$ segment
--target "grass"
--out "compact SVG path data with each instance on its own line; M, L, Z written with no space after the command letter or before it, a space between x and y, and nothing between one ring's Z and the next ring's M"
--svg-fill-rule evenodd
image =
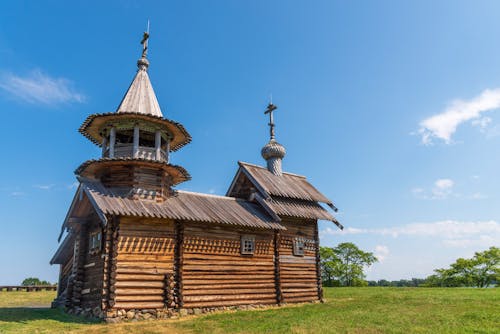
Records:
M325 295L327 302L323 304L307 304L265 309L222 313L171 320L113 324L97 323L69 315L59 310L48 309L49 305L54 296L54 292L0 292L0 333L108 333L112 334L157 333L348 333L500 333L500 289L432 288L325 288Z

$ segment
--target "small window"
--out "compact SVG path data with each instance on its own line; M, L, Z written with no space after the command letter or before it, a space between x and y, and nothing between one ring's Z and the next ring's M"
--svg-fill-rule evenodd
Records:
M293 244L293 254L296 256L304 256L305 242L306 241L302 238L295 238Z
M89 253L93 253L92 254L99 252L101 248L101 232L94 232L90 234L89 241Z
M255 248L255 240L254 236L242 236L241 239L241 254L254 254Z

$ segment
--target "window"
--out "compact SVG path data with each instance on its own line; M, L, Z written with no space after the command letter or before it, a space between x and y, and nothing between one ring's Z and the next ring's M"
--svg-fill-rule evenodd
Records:
M298 256L304 256L305 243L305 239L301 238L302 237L298 237L294 239L293 246L293 255Z
M93 232L90 234L89 241L89 253L94 254L101 250L101 232Z
M250 255L254 254L255 248L255 240L254 236L250 236L246 235L248 236L242 236L241 239L241 254Z

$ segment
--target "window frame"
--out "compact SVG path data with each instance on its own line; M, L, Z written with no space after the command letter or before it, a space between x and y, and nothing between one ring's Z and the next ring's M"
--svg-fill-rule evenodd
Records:
M243 255L254 255L255 251L255 236L253 235L242 235L240 241L240 254ZM252 250L246 250L246 242L250 242Z
M303 257L305 254L305 250L306 242L305 238L301 237L295 237L293 241L293 255L295 256L299 256Z
M101 251L102 243L102 235L101 231L94 231L89 234L89 254L95 254Z

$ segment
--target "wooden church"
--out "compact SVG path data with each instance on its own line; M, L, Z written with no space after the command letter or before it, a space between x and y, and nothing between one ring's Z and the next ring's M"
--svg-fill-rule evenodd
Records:
M102 158L85 161L75 171L79 185L62 227L59 242L65 236L50 263L60 265L57 297L52 306L62 306L73 313L103 318L111 322L126 319L166 318L175 314L200 313L217 309L317 301L322 300L322 292L319 257L318 220L329 220L342 227L320 203L324 203L336 211L333 203L308 182L306 177L281 171L286 149L275 140L273 114L276 107L270 103L266 111L270 118L270 140L261 151L267 167L241 162L225 196L221 196L177 190L177 185L191 178L183 167L169 163L169 155L191 142L191 137L182 124L164 118L148 75L147 42L149 35L144 33L142 57L137 62L138 70L116 112L90 115L78 130L94 144L102 147Z

